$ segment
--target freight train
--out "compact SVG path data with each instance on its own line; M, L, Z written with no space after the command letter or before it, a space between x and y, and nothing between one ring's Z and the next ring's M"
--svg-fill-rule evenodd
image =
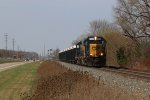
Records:
M63 50L59 52L59 60L62 61L63 61L76 64L90 66L105 66L106 64L106 40L102 37L94 36L90 36L85 39L79 42L75 45L69 48Z

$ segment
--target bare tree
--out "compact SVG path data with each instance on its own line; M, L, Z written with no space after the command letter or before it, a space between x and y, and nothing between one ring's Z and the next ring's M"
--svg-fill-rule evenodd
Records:
M72 45L74 45L83 40L89 36L93 35L89 33L86 34L82 34L78 37L77 38L76 40L73 40Z
M142 38L146 39L149 39L150 37L150 0L118 0L118 5L115 9L116 17L118 23L121 27L123 31L125 36L129 37L134 41L139 44L139 40L144 39Z
M116 33L114 32L119 33L120 31L117 26L116 24L110 23L108 21L104 20L95 20L89 23L89 28L87 33L85 34L80 35L77 39L72 42L72 45L76 44L80 41L81 41L89 36L94 35L100 36L101 34L112 33Z
M116 26L117 25L107 22L109 21L103 20L95 20L89 23L90 24L89 31L90 33L96 35L108 33L113 32L118 32L119 31Z

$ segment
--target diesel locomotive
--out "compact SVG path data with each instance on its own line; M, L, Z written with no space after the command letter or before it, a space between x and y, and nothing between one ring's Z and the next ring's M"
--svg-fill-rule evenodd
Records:
M92 66L105 66L106 64L106 40L102 37L94 36L90 36L85 39L79 42L75 45L69 48L63 50L59 52L59 57L60 61L64 61L66 62L73 63L81 65Z

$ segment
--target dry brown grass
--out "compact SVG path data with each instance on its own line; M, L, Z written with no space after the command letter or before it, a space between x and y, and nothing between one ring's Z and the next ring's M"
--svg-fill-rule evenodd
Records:
M38 70L38 75L41 77L45 77L55 75L61 74L67 71L68 70L63 68L65 67L59 65L58 63L50 61L46 61L42 63ZM59 68L55 68L58 67L59 66Z
M137 94L139 93L133 93L130 95L125 91L122 89L118 87L111 87L109 86L103 81L101 79L97 80L93 77L87 72L82 73L84 72L74 71L68 70L64 68L60 65L55 62L49 62L47 61L42 64L38 71L39 77L40 75L38 82L37 87L31 98L28 99L35 100L139 100Z

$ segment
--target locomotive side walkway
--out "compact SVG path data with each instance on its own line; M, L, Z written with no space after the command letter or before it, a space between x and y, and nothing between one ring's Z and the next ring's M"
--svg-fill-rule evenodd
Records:
M122 94L126 95L124 99L125 100L150 100L150 80L146 79L148 80L141 79L134 77L131 76L118 74L113 72L105 71L100 68L95 68L82 66L78 65L70 64L63 62L57 62L63 65L65 67L74 71L80 71L87 72L89 73L101 82L103 82L104 86L108 87L113 90L114 90L115 95L116 94L120 94L120 96L116 95L118 99L116 100L121 100L118 98L120 98ZM130 99L127 98L129 97Z

